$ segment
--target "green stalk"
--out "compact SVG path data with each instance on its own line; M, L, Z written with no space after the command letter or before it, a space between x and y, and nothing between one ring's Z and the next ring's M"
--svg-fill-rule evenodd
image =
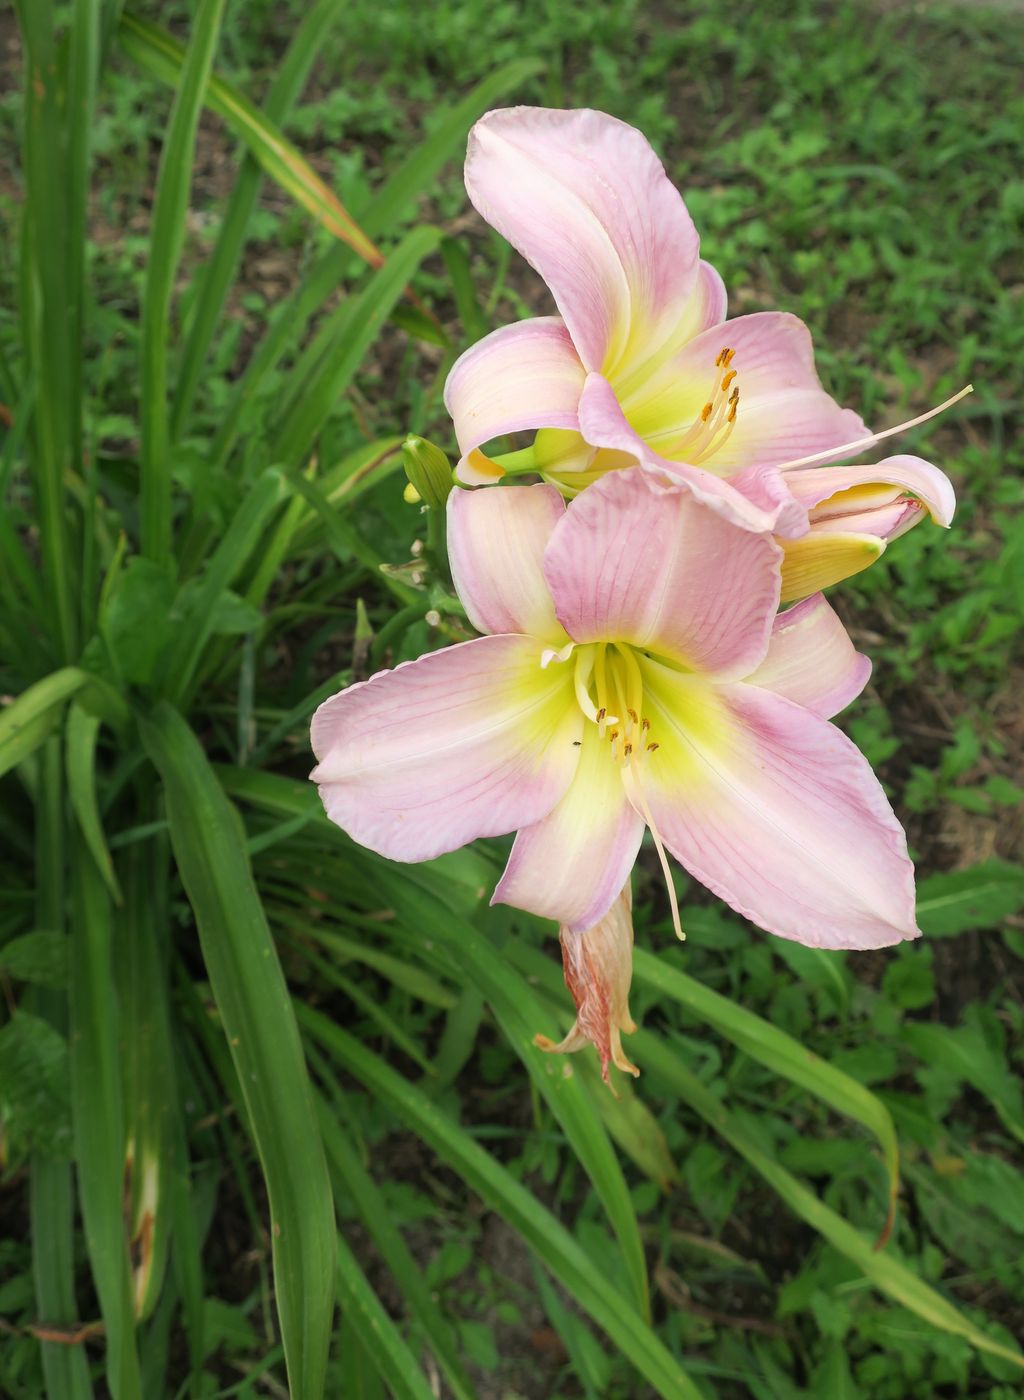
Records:
M141 329L141 434L140 477L142 549L146 557L161 565L170 565L172 529L172 473L167 399L168 389L167 348L173 289L183 243L193 165L196 132L220 31L226 0L200 0L160 162L154 206Z
M30 1163L30 1214L33 1272L37 1314L41 1323L72 1329L78 1320L74 1283L74 1207L71 1166L68 1162L35 1156ZM63 932L65 921L65 867L63 803L63 763L59 738L49 738L41 754L36 807L36 918L38 927ZM40 1343L47 1400L91 1400L92 1390L84 1344ZM67 1002L63 994L36 989L33 1009L65 1032L67 1025Z

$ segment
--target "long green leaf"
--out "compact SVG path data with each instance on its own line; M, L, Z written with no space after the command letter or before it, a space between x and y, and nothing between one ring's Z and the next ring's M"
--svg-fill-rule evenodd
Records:
M435 1400L435 1395L400 1334L367 1281L344 1237L338 1236L338 1269L337 1276L339 1300L347 1321L355 1321L355 1331L394 1400Z
M80 346L69 337L68 310L71 288L67 211L68 183L61 115L66 99L55 41L57 28L51 0L18 0L17 6L25 54L25 90L23 172L25 191L20 264L20 313L27 372L38 386L33 406L30 461L49 618L58 657L68 662L76 653L76 611L70 567L72 552L65 498L65 478L74 449L73 426L78 420L72 364Z
M80 839L73 850L73 917L71 947L71 1023L70 1060L74 1136L80 1198L90 1263L100 1303L107 1341L106 1376L114 1400L141 1400L141 1384L134 1332L134 1311L127 1243L124 1230L122 1191L125 1141L120 1069L121 1042L117 1000L114 991L110 906L93 857Z
M383 265L384 257L349 214L331 190L265 113L261 113L239 90L214 74L206 90L206 101L247 144L249 150L265 171L327 230L375 267ZM156 26L131 14L122 16L120 38L125 51L155 76L176 88L186 61L184 46Z
M34 1286L39 1320L57 1327L73 1328L78 1320L75 1297L74 1220L75 1212L70 1163L35 1156L31 1162L29 1203ZM64 790L62 752L56 736L48 741L42 752L35 815L36 921L40 928L64 931L66 920ZM41 1343L44 1378L48 1400L92 1400L92 1388L83 1344ZM29 1004L31 1010L46 1014L63 1033L67 1028L67 1003L65 997L35 988Z
M174 282L183 244L194 157L195 137L227 0L200 0L161 156L156 189L141 323L141 405L140 504L143 553L158 564L166 564L170 559L172 481L168 416L167 347Z
M338 1199L348 1198L368 1231L404 1298L411 1314L421 1328L457 1400L474 1400L472 1386L453 1345L452 1331L391 1217L384 1199L336 1120L334 1111L322 1100L319 1115L330 1166L339 1187Z
M375 1097L383 1102L461 1176L465 1182L522 1235L551 1274L565 1287L638 1371L665 1400L702 1400L701 1394L656 1335L559 1222L516 1179L418 1089L322 1014L300 1005L295 1008L300 1021L326 1050Z
M103 830L96 792L96 748L100 719L73 702L69 709L66 730L66 759L69 800L83 836L114 901L120 905L122 897Z
M213 335L238 266L248 224L262 183L262 171L254 156L245 156L209 262L202 271L175 390L171 418L171 438L178 441L184 432ZM338 19L340 11L336 0L316 0L302 18L272 80L264 102L263 115L268 122L280 125L300 94L330 25Z
M0 711L0 777L42 744L58 723L63 706L67 699L82 687L88 679L86 673L73 667L67 667L55 672L33 685L8 706Z
M361 225L370 238L388 232L419 194L430 188L446 161L452 157L474 120L496 100L539 70L535 60L515 60L488 76L440 118L431 135L415 149L381 187L361 214ZM288 351L302 342L310 319L345 280L354 260L350 250L338 243L321 258L293 296L281 307L250 361L225 412L210 451L210 462L223 466L234 447L247 406L258 400L261 384Z
M310 381L305 383L293 406L276 433L271 450L271 459L298 465L305 459L315 437L353 378L365 355L417 267L440 245L440 231L430 227L420 227L408 234L361 291L342 305L344 315L333 328L332 344L328 346Z
M496 949L467 921L457 918L433 890L418 888L413 879L431 879L419 871L414 878L391 881L390 900L398 915L410 926L446 945L490 1004L504 1032L551 1109L594 1186L618 1240L632 1301L642 1316L649 1319L649 1299L644 1251L630 1194L600 1114L587 1087L579 1077L566 1071L566 1062L537 1049L533 1039L543 1026L543 1015L528 984L513 967L496 955Z
M877 1138L882 1150L889 1186L889 1213L879 1240L888 1238L894 1221L899 1183L899 1146L890 1112L871 1091L806 1048L763 1018L707 987L669 964L667 959L637 948L634 952L634 978L668 995L715 1029L760 1064L809 1091L840 1114L861 1124Z
M165 702L139 724L143 742L163 780L174 855L197 923L203 955L253 1129L270 1199L276 1296L293 1400L317 1400L323 1390L333 1307L335 1228L329 1179L310 1084L287 989L247 860L243 827L187 723Z
M287 492L287 484L279 471L270 468L258 478L246 495L208 564L192 598L188 613L159 669L159 675L173 699L179 700L188 695L205 647L212 633L215 606L225 591L249 562L272 515Z
M639 1030L634 1038L637 1054L656 1076L687 1102L702 1118L751 1164L787 1204L799 1216L848 1259L884 1294L940 1330L963 1337L978 1349L1024 1366L1024 1355L988 1337L957 1308L890 1253L876 1251L871 1241L838 1215L764 1151L737 1119L685 1066L678 1051L650 1032Z

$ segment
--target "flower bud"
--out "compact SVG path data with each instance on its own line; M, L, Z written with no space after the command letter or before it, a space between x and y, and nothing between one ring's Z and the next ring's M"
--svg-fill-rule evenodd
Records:
M621 1047L620 1032L633 1032L636 1028L629 1014L628 997L632 974L633 931L630 888L627 884L604 919L585 931L574 933L564 926L560 931L565 983L573 997L577 1012L576 1020L568 1035L558 1045L543 1035L534 1036L534 1044L550 1053L571 1053L592 1042L600 1056L602 1079L610 1084L608 1068L610 1062L623 1071L637 1076L640 1072L626 1057Z
M930 515L941 525L948 526L956 504L950 484L938 469L920 459L905 456L889 458L877 465L879 480L850 482L853 474L869 468L823 468L791 471L785 475L786 486L808 507L809 529L803 537L778 540L783 549L781 602L788 602L813 594L863 570L876 561L889 544Z
M409 435L403 445L402 450L405 471L411 486L426 505L436 508L443 507L453 487L452 467L448 457L440 448L419 436Z

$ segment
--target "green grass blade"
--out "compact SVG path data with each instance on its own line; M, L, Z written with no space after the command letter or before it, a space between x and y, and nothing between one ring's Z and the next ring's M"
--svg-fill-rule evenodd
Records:
M435 1395L398 1330L367 1281L344 1237L339 1234L337 1280L339 1302L347 1320L355 1319L357 1333L394 1400L435 1400Z
M124 1232L122 1191L125 1141L120 1073L121 1038L118 1007L115 994L109 899L91 854L80 840L73 850L73 915L71 949L71 1018L70 1059L74 1138L81 1205L90 1264L99 1299L106 1336L106 1377L114 1400L141 1400L141 1383L134 1331L134 1311L127 1243Z
M181 73L158 171L142 310L140 385L141 404L140 497L142 552L159 565L170 560L172 479L168 415L168 340L174 284L183 243L192 172L196 132L227 0L201 0L191 28L191 39Z
M455 155L463 155L461 148L472 123L502 97L521 86L544 68L543 63L534 57L513 60L492 72L474 87L442 117L431 133L395 170L376 193L362 214L361 223L371 236L376 236L391 227L409 208L418 195L432 186L443 166Z
M884 1244L894 1223L899 1185L899 1147L895 1129L889 1110L872 1092L849 1075L837 1069L761 1017L721 995L672 966L667 959L637 948L634 953L634 979L673 998L716 1030L760 1064L805 1089L840 1114L859 1123L875 1136L882 1150L888 1181L889 1212L878 1241Z
M295 1011L301 1023L332 1057L421 1137L479 1195L521 1234L550 1273L559 1281L664 1400L702 1400L702 1396L654 1332L551 1213L503 1167L419 1090L348 1034L319 1013L299 1004Z
M34 1284L38 1319L43 1323L71 1329L79 1322L75 1294L74 1223L75 1210L70 1163L35 1156L30 1163L29 1204ZM54 736L42 750L35 810L36 923L39 927L63 932L66 922L63 766L60 741ZM84 1344L40 1343L47 1400L93 1400ZM67 1001L62 995L35 989L29 1008L47 1016L62 1033L67 1029Z
M157 920L165 917L166 866L160 867L169 857L165 839L128 852L126 905L116 927L116 953L124 1043L132 1048L123 1065L126 1138L126 1213L133 1250L133 1279L136 1313L140 1320L151 1316L163 1285L171 1237L170 1227L174 1203L175 1129L181 1114L175 1070L175 1051L171 1035L167 958L164 935Z
M92 575L95 556L95 455L83 452L83 392L86 258L88 245L88 207L96 99L100 62L101 0L74 0L69 49L66 197L67 201L68 293L66 338L68 342L70 400L67 409L71 459L76 469L83 466L87 484L83 515L82 563L78 579L82 632L86 637L93 631L96 591Z
M96 792L96 747L101 720L73 702L69 710L66 728L66 762L69 799L86 844L115 903L121 905L122 897L103 830Z
M65 667L36 683L0 712L0 777L41 745L59 721L64 703L88 681L86 673L73 667Z
M330 189L266 113L262 113L236 88L218 76L211 75L205 96L206 103L242 138L265 172L321 225L374 267L382 265L385 259ZM120 32L121 43L126 52L154 76L177 88L186 60L184 46L156 26L131 14L122 17Z
M68 336L67 313L70 294L66 164L61 118L66 99L56 47L57 25L51 0L18 0L17 8L25 56L23 175L25 192L20 261L20 310L27 374L38 386L32 413L30 463L50 627L56 642L56 654L66 662L76 653L76 606L69 561L73 558L65 502L65 476L73 458L72 424L76 420L71 365L78 348Z
M36 1158L31 1164L29 1202L34 1279L38 1314L43 1326L73 1328L77 1322L74 1294L74 1250L73 1243L74 1209L70 1163ZM47 1400L92 1400L93 1393L84 1346L43 1341L41 1345Z
M246 856L244 831L237 814L220 786L194 734L174 708L162 703L140 726L143 741L163 781L175 859L197 922L204 960L254 1132L270 1199L276 1296L291 1388L295 1400L317 1400L323 1390L333 1307L335 1234L333 1202L310 1084L284 979Z
M210 560L191 601L187 617L179 627L158 673L172 698L179 699L189 693L205 648L212 634L216 604L251 559L270 518L286 494L287 486L280 472L270 469L258 478L235 513L225 534Z
M632 1201L620 1165L590 1091L562 1057L549 1055L534 1046L534 1036L544 1028L544 1016L527 982L469 922L456 917L438 895L413 883L422 873L417 871L415 877L390 882L390 902L409 927L447 947L473 984L484 994L506 1035L558 1121L602 1203L619 1244L624 1264L624 1288L642 1317L649 1320L650 1306L644 1250Z
M334 1111L321 1099L319 1116L330 1168L337 1184L337 1199L348 1199L371 1235L382 1258L404 1298L410 1313L424 1333L456 1400L474 1400L472 1386L454 1347L452 1332L400 1233L391 1218L385 1201L336 1119Z
M272 459L299 466L312 446L315 437L351 381L366 353L420 263L438 248L441 236L438 230L422 226L409 233L361 291L342 306L346 314L334 328L333 343L327 347L314 374L303 384L294 404L276 433L271 450Z
M877 1251L870 1240L819 1200L817 1196L768 1155L723 1103L686 1068L679 1053L651 1032L639 1030L634 1039L638 1057L675 1093L681 1097L769 1183L790 1209L861 1270L880 1291L939 1330L966 1338L975 1348L1024 1366L1024 1355L988 1337L959 1310L890 1253Z
M361 226L370 238L388 232L422 191L431 188L444 164L459 150L472 123L496 100L538 72L541 66L536 60L516 60L490 74L444 115L430 136L415 149L378 190L361 214ZM343 245L334 246L323 256L292 298L283 307L258 347L236 389L211 448L211 461L222 466L236 442L246 406L256 401L261 383L289 350L302 342L309 320L346 279L353 264L353 254Z
M212 255L202 272L174 395L170 429L172 440L178 441L184 432L214 332L239 263L247 229L263 178L260 165L250 153L243 161ZM339 16L338 0L317 0L304 15L275 74L264 103L263 114L267 121L279 126L301 93L328 29Z

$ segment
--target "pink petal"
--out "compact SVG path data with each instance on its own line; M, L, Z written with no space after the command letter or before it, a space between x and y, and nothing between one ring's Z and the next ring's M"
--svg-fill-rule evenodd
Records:
M555 617L553 601L543 571L543 554L553 530L566 511L564 501L554 486L532 485L477 491L453 490L448 499L448 547L453 581L472 625L485 634L521 633L561 644L568 639Z
M612 370L629 354L647 356L669 339L682 320L697 277L698 237L683 202L641 132L601 112L520 107L488 112L470 134L465 176L468 193L478 212L529 261L549 286L586 368Z
M455 363L446 382L444 396L463 458L485 443L509 433L545 427L577 428L577 405L586 375L563 322L555 316L517 322L491 333L463 354Z
M814 508L814 518L821 520L854 508L839 493L881 484L893 486L921 501L938 525L947 526L952 522L956 504L954 488L945 473L927 461L912 455L902 454L887 458L876 464L796 469L786 473L786 482L793 494L808 508Z
M494 892L492 903L505 903L557 921L574 932L585 930L604 918L628 879L642 840L644 824L626 798L618 765L611 755L608 742L599 737L596 725L586 724L576 775L560 802L540 822L519 830L505 871Z
M704 404L713 402L727 373L735 372L728 389L740 389L734 430L699 464L718 475L729 476L751 465L776 465L809 453L842 446L868 433L859 415L841 408L822 388L814 366L812 342L806 326L791 314L766 312L740 317L699 334L647 379L622 393L623 408L630 422L656 452L673 460L694 460L695 447L683 445ZM724 348L734 351L727 368L715 364Z
M915 935L913 868L907 854L905 837L874 774L855 746L834 726L794 702L746 684L718 687L716 696L693 697L693 684L647 661L645 702L660 749L649 756L642 779L651 814L665 843L688 871L738 912L774 934L815 947L862 949L886 946Z
M592 372L587 377L579 408L580 426L586 441L595 447L623 454L639 463L659 470L688 485L697 499L724 519L743 528L761 532L770 531L790 537L805 533L808 525L806 509L792 497L784 477L773 468L751 467L730 483L701 468L663 458L649 448L625 418L613 388L603 376Z
M528 637L484 637L421 657L351 687L320 705L313 718L311 740L319 764L313 773L329 818L365 847L396 860L417 861L432 858L482 836L504 834L541 819L562 797L577 767L582 718L574 698L571 666L557 664L541 669L542 644Z
M773 691L827 719L840 712L864 689L871 672L871 661L857 651L840 619L822 595L817 593L776 616L767 654L761 664L746 680L747 684Z
M686 485L643 467L611 472L575 498L553 533L543 563L559 620L575 641L621 641L677 659L690 668L725 677L743 677L763 659L778 602L781 552L770 536L739 529L700 502Z

